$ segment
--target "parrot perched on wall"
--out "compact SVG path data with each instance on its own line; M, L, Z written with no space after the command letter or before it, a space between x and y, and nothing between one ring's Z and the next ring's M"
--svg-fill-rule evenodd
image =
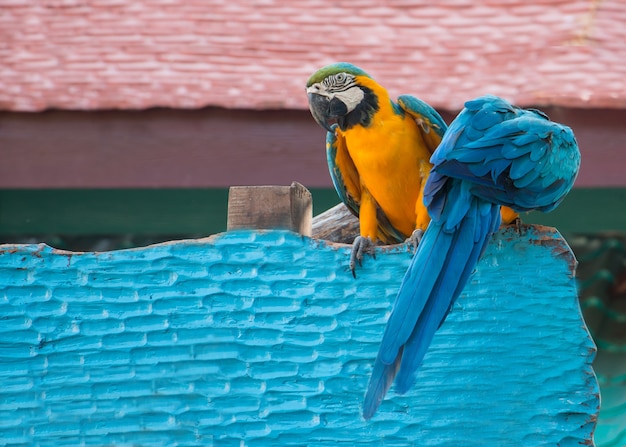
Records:
M360 234L354 241L350 264L353 274L364 253L372 253L374 244L378 241L387 244L400 243L411 237L416 244L428 225L430 218L423 203L423 190L432 165L428 160L439 144L447 127L445 121L432 107L415 97L407 95L399 96L397 103L392 101L387 91L363 70L349 63L337 63L319 69L309 79L306 85L310 110L317 123L327 131L326 151L331 178L341 201L359 218ZM506 217L507 223L518 216L512 212Z
M331 178L341 201L359 218L360 234L354 241L350 267L354 274L355 263L361 261L363 253L371 252L374 243L378 241L388 244L402 242L416 231L424 232L430 220L423 203L423 188L431 168L430 157L440 142L447 126L439 114L426 103L412 96L400 96L397 103L391 100L387 91L363 70L349 63L337 63L321 68L311 76L306 85L311 114L319 125L327 130L326 152Z
M416 373L435 334L463 289L492 235L498 228L500 221L500 206L508 206L519 212L534 210L550 211L560 203L574 184L580 164L580 155L575 137L570 128L551 121L541 111L520 109L495 96L485 96L467 102L464 109L450 125L440 145L431 158L433 169L425 185L424 200L432 220L420 243L403 280L385 330L365 397L363 414L366 419L371 419L395 378L398 393L404 393L413 385Z

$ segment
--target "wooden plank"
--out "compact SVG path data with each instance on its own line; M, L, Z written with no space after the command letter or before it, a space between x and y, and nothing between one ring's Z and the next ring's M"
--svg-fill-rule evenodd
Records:
M308 111L267 110L258 111L205 108L198 110L153 109L142 111L48 111L41 113L20 113L0 112L0 147L3 153L0 168L0 188L227 188L232 185L288 185L295 179L308 187L331 187L324 151L324 132L313 120Z
M290 186L234 186L229 189L227 231L238 229L287 229L307 236L311 236L312 214L312 199L311 194L304 186L294 181Z
M314 121L307 110L224 110L217 107L197 110L154 109L142 111L48 111L41 113L22 113L0 112L0 147L3 153L0 168L0 188L188 188L227 187L235 185L289 184L294 178L308 187L332 188L324 151L324 132ZM622 169L626 164L626 109L580 109L544 107L551 118L572 127L579 143L583 160L576 187L626 187L626 177ZM445 121L450 122L455 113L441 111Z

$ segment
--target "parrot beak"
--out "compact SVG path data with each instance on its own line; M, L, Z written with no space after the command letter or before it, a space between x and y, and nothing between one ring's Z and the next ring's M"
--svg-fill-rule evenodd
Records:
M330 97L310 92L308 94L309 108L313 117L318 124L329 132L334 132L331 126L334 121L330 113Z

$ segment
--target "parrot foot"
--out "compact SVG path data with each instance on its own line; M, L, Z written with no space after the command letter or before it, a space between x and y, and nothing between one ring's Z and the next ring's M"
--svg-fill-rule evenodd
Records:
M424 233L424 231L420 229L417 229L413 231L413 232L405 241L405 243L410 245L413 249L414 254L419 244L420 243Z
M374 251L375 244L371 239L367 237L357 236L353 243L349 266L351 271L354 278L356 278L356 265L362 266L362 261L364 253L370 254L375 260L375 249Z

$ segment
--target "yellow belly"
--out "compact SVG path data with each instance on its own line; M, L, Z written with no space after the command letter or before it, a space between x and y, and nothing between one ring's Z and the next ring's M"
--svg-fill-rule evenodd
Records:
M366 188L384 212L392 225L408 237L415 228L416 222L425 218L428 223L427 212L421 201L421 194L426 178L423 173L430 170L430 155L422 139L416 124L412 119L394 115L386 119L374 122L372 126L367 128L356 126L344 133L347 149L358 171L362 188ZM418 216L419 212L425 216Z

